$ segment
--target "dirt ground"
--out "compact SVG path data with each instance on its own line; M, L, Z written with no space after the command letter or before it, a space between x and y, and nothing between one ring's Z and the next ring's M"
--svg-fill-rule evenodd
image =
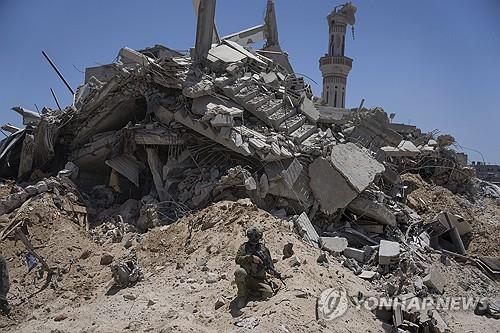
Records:
M371 312L350 308L344 316L325 323L317 322L315 312L316 298L326 287L345 288L352 296L360 292L365 295L378 294L372 284L356 276L335 258L329 255L329 265L319 265L316 260L321 252L302 241L292 229L291 222L279 219L257 208L247 200L235 202L220 202L186 217L171 225L154 229L143 236L133 236L132 246L127 249L123 243L97 245L76 221L59 210L54 204L49 193L32 203L24 217L29 221L30 238L37 250L58 273L46 287L44 277L37 277L37 267L28 274L24 257L26 250L21 242L10 239L0 244L0 251L7 259L10 270L11 286L9 297L12 307L11 317L0 317L1 332L227 332L244 332L250 330L234 325L240 319L253 318L259 324L252 330L258 332L385 332L382 323ZM250 302L241 313L231 310L230 303L235 298L236 288L232 281L235 268L234 256L239 246L245 241L244 230L250 226L260 226L264 231L265 244L270 249L278 270L288 277L280 289L274 297L265 302ZM450 294L485 293L499 296L498 284L484 280L476 268L456 263L446 267L434 257L435 264L447 278L446 292ZM136 253L145 278L135 286L114 292L112 288L112 278L109 266L99 264L103 253L111 253L117 260L131 251ZM498 321L474 315L470 312L442 313L452 332L498 332ZM287 243L293 243L295 258L282 259L282 248ZM291 267L293 261L298 261L301 266ZM467 288L466 283L480 287ZM217 302L223 305L219 308L214 308Z

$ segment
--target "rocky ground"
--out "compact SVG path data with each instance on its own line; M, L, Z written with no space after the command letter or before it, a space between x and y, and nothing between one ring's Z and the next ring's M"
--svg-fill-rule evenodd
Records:
M317 259L321 252L307 244L293 231L291 222L277 218L257 208L246 199L235 202L219 202L183 218L174 224L155 229L144 235L126 234L121 242L98 245L81 226L55 206L49 193L32 202L24 217L29 223L30 239L37 250L57 272L47 285L46 278L37 276L37 267L28 274L24 258L26 252L23 243L9 239L0 244L0 251L8 260L12 285L9 296L13 310L9 317L0 317L0 326L4 332L187 332L250 331L236 323L249 322L255 324L254 331L271 332L384 332L383 324L369 311L350 308L343 317L327 322L317 322L315 313L317 296L327 287L344 288L352 295L374 295L378 293L376 285L361 279L342 265L339 259L328 254L328 264L318 264ZM276 296L266 302L252 302L240 312L230 306L236 292L232 274L235 268L234 256L240 244L245 241L244 229L256 225L264 229L266 243L276 261L276 267L287 277L285 286L276 281L281 287ZM443 265L436 256L432 262L446 277L445 295L477 295L500 296L498 285L485 277L474 267L454 262L447 266ZM111 255L116 260L126 255L131 251L136 252L145 279L131 288L115 290L109 266L101 264L102 258ZM471 312L450 312L441 314L453 332L498 332L498 321L475 315ZM492 218L498 219L496 204L486 201L474 214L483 212ZM282 249L286 243L292 243L295 254L290 258L282 259ZM483 220L480 215L475 215L476 220Z

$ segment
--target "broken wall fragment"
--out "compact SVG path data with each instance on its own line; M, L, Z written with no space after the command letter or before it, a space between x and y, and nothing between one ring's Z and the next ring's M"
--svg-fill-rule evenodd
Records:
M330 158L318 157L309 167L310 185L315 198L319 201L321 210L326 213L332 214L340 208L344 208L372 183L376 176L385 170L384 166L369 155L367 151L352 143L348 143L332 147Z

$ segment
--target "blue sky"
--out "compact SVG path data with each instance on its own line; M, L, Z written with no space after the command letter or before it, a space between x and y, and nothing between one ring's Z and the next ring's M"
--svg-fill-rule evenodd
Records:
M366 106L381 106L388 112L397 114L395 121L414 124L425 130L439 129L441 133L452 133L461 146L481 151L487 161L500 163L499 135L500 113L500 0L360 0L353 2L358 6L355 41L348 33L346 55L354 59L353 68L349 77L346 106L356 107L364 97ZM75 89L82 81L84 68L112 62L122 46L138 49L160 43L174 49L186 50L194 44L196 23L191 0L98 1L48 0L0 0L0 123L20 124L20 117L8 109L18 105L35 110L34 105L56 107L49 89L53 88L64 105L71 104L71 96L41 55L41 50L46 50ZM333 7L341 2L321 0L276 0L277 16L282 47L287 51L296 72L305 74L318 82L311 85L318 96L321 92L321 77L317 60L326 52L328 31L326 17ZM267 0L218 0L216 18L221 36L262 23ZM478 153L465 149L473 161L482 159Z

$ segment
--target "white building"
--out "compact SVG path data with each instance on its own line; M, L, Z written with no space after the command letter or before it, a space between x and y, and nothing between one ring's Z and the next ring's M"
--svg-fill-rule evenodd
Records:
M349 2L343 5L338 6L329 14L327 18L329 26L329 42L328 53L320 59L320 68L323 78L323 87L322 98L325 105L337 108L345 108L345 104L347 80L348 75L352 67L352 59L345 56L345 48L346 30L348 25L354 25L355 21L355 17L356 7Z

